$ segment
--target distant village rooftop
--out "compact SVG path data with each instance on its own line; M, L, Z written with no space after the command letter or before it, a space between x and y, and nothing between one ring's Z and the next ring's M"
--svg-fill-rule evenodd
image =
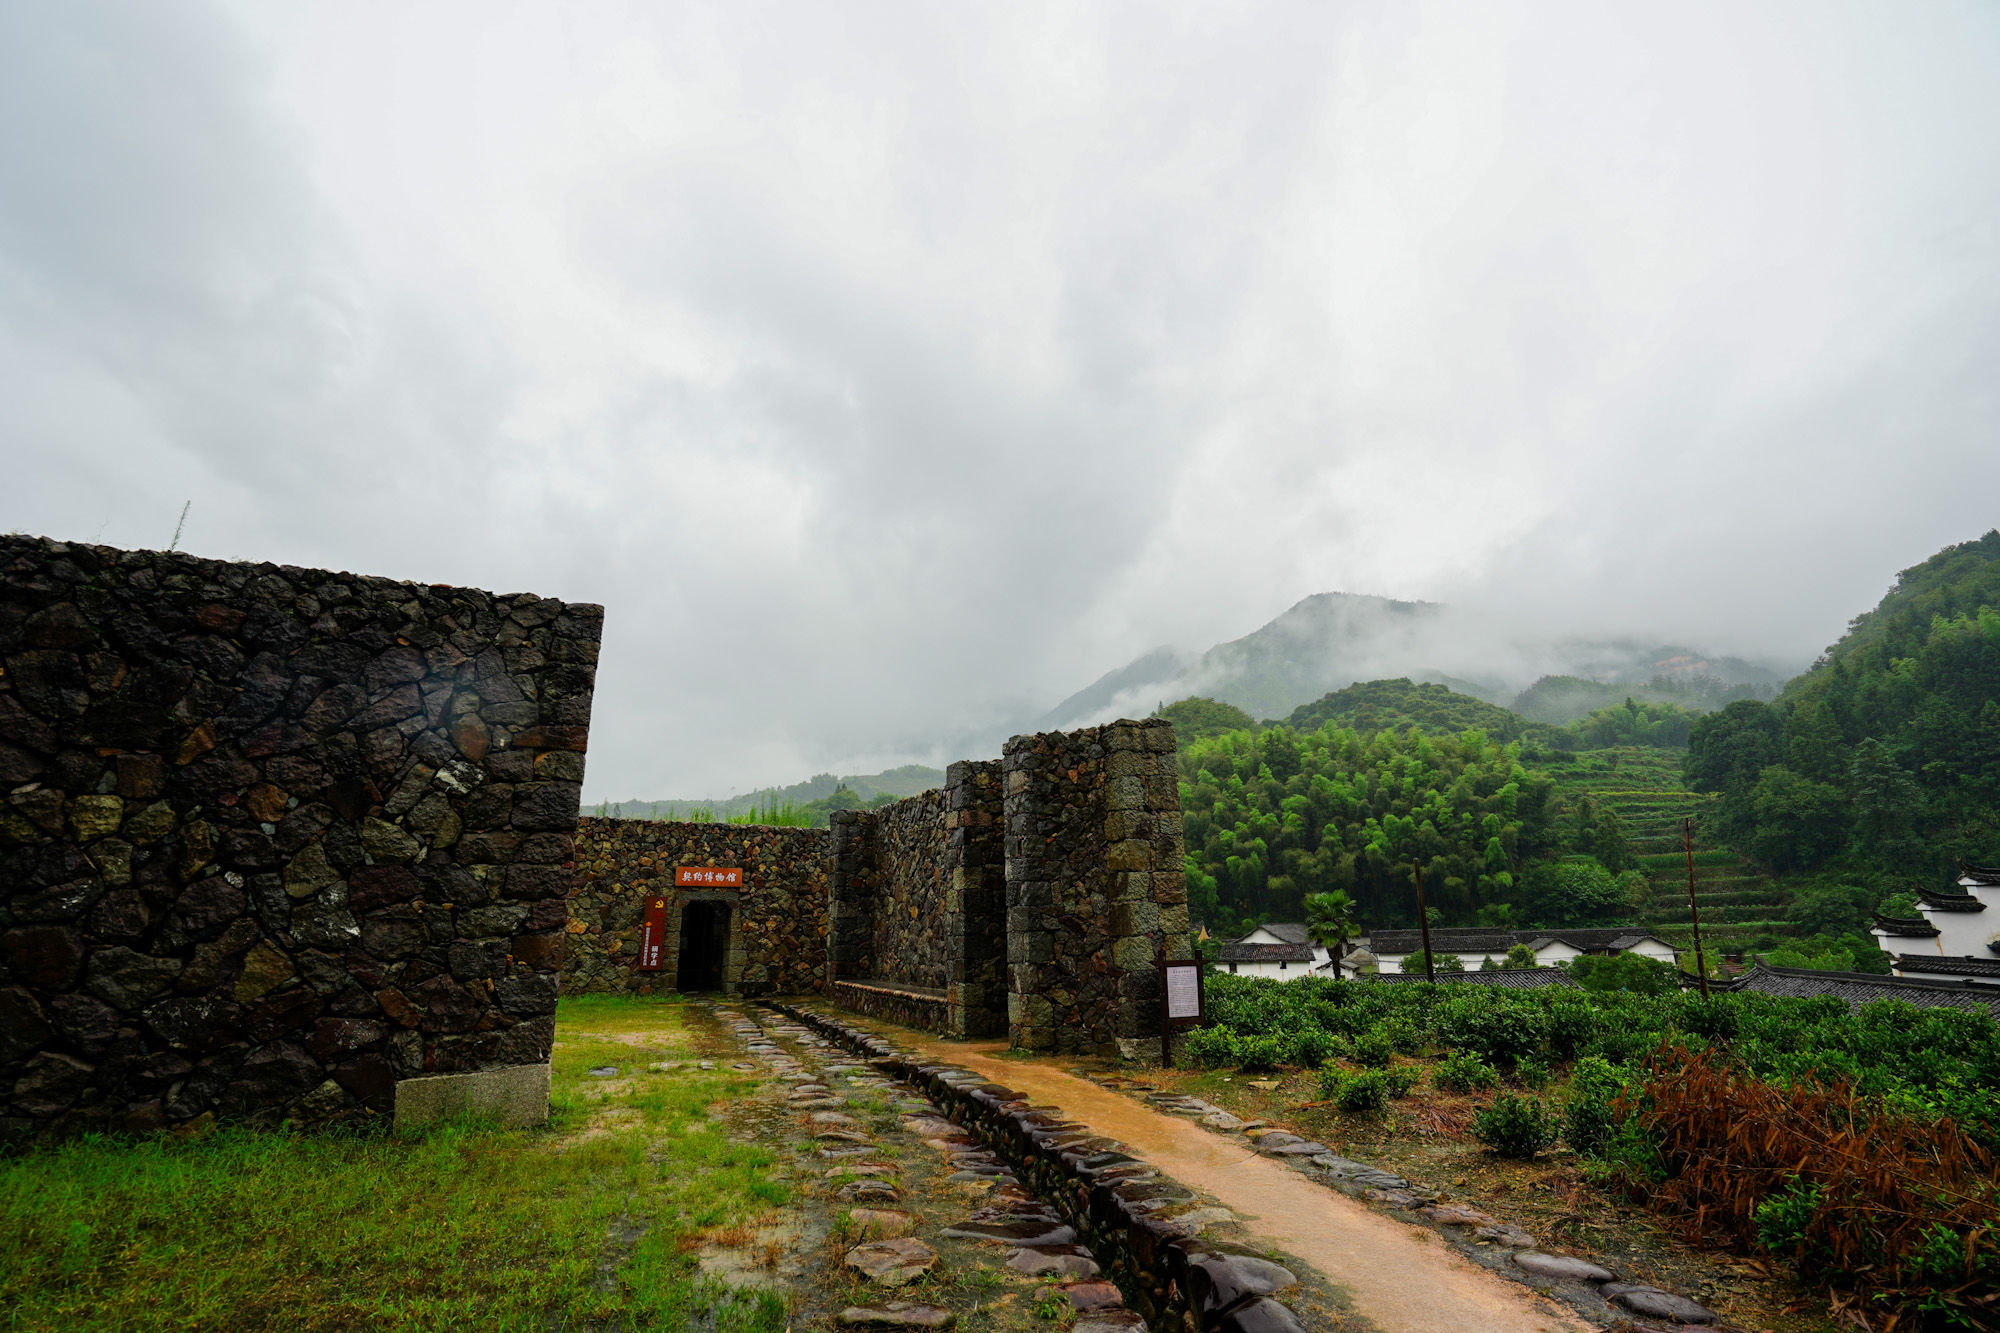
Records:
M1581 988L1564 970L1552 967L1486 971L1441 972L1436 975L1437 984L1464 984L1512 989L1537 989L1550 987ZM1390 973L1378 974L1369 979L1385 983L1423 983L1427 980L1421 971L1413 973Z
M1872 974L1772 967L1761 962L1740 977L1725 983L1710 982L1715 989L1793 997L1831 996L1843 1000L1852 1011L1879 1000L1900 1000L1919 1007L1952 1009L1979 1014L2000 1022L2000 997L1993 988L1964 982L1896 977Z
M1433 949L1440 953L1490 953L1497 957L1522 943L1538 950L1552 943L1567 943L1580 952L1629 950L1645 940L1658 940L1657 936L1639 927L1621 926L1613 927L1551 928L1508 931L1484 928L1433 928L1429 933ZM1367 934L1368 948L1377 956L1410 954L1423 949L1423 933L1417 929L1376 930Z

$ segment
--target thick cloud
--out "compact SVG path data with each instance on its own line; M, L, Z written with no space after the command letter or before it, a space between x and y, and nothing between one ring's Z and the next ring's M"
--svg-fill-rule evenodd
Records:
M275 7L0 6L0 524L76 538L159 546L190 497L189 549L596 600L609 606L590 798L708 794L845 764L974 753L1108 668L1164 640L1196 649L1248 631L1307 593L1333 589L1446 599L1560 630L1653 633L1725 652L1810 657L1903 566L1994 523L2000 216L2000 22L1986 5L1530 5L1031 6Z

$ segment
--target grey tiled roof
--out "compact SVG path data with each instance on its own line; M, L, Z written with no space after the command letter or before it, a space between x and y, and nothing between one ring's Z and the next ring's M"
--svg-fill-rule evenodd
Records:
M1923 905L1935 911L1958 912L1983 912L1986 906L1980 899L1968 893L1941 894L1919 887L1915 891Z
M1582 950L1631 947L1634 942L1658 937L1633 926L1552 928L1511 931L1475 928L1434 928L1430 933L1434 949L1442 953L1492 954L1497 959L1518 942L1538 947L1552 940L1560 940ZM1417 929L1372 930L1368 946L1378 955L1407 954L1422 949L1422 933Z
M1924 938L1935 937L1940 933L1937 927L1922 918L1909 918L1887 917L1877 914L1874 918L1874 928L1885 936L1895 938Z
M2000 979L2000 958L1958 957L1944 957L1933 955L1904 955L1896 956L1895 965L1902 973L1917 973L1942 977L1979 977Z
M1548 987L1578 988L1578 984L1559 968L1533 968L1511 970L1451 972L1437 973L1438 984L1468 984L1517 989L1534 989ZM1420 972L1376 975L1370 979L1386 983L1423 983L1427 978Z
M1223 963L1263 962L1312 963L1314 955L1309 945L1248 943L1229 942L1221 946L1219 957Z
M2000 885L2000 868L1977 866L1960 862L1959 866L1961 877L1969 879L1980 885Z
M1310 943L1307 925L1303 923L1285 922L1283 923L1265 923L1259 928L1276 936L1287 943L1304 945Z
M2000 1021L2000 998L1993 987L1859 973L1777 968L1760 963L1741 977L1725 985L1727 989L1793 997L1833 996L1846 1002L1851 1009L1882 999L1900 1000L1922 1007L1942 1007L1977 1013Z

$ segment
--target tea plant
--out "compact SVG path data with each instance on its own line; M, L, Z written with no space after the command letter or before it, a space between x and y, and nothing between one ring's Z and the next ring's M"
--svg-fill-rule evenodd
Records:
M1554 1145L1559 1137L1555 1119L1538 1099L1502 1093L1491 1107L1479 1113L1473 1121L1473 1133L1500 1156L1525 1160Z

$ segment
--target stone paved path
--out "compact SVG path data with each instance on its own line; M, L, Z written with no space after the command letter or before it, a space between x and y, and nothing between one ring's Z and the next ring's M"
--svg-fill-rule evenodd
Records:
M1132 1151L1184 1184L1206 1192L1237 1213L1249 1234L1310 1264L1349 1294L1357 1312L1388 1333L1461 1333L1472 1328L1501 1333L1572 1333L1592 1327L1573 1313L1458 1256L1433 1233L1395 1221L1252 1150L1247 1144L1160 1112L1048 1064L1000 1056L1005 1044L943 1042L899 1029L895 1038L903 1047L976 1072L1060 1108L1065 1115L1128 1144Z

